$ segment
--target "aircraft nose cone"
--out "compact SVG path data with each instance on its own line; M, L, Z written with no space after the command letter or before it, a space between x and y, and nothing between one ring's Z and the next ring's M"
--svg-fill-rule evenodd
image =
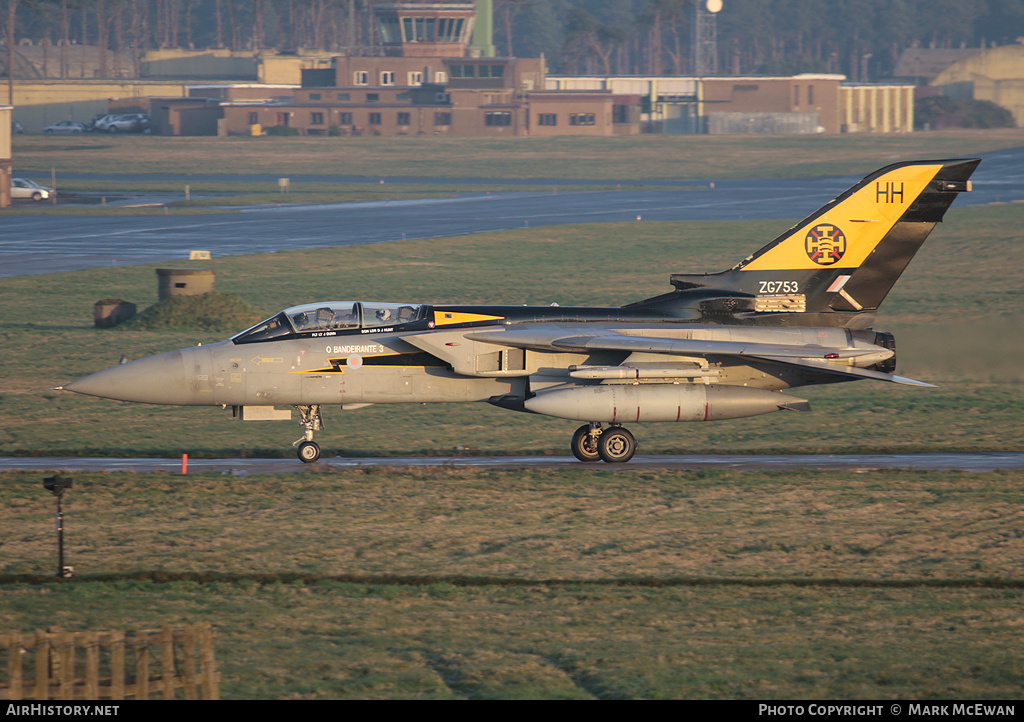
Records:
M182 351L178 350L144 358L104 370L65 385L63 389L82 394L124 401L158 404L187 405L194 393L187 383Z

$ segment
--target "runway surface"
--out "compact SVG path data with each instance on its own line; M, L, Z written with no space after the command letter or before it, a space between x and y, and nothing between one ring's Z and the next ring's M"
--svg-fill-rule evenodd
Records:
M833 178L719 180L711 190L711 179L644 181L646 186L675 185L674 189L634 188L631 181L621 181L621 190L556 192L485 193L482 179L433 179L440 184L466 183L467 191L453 198L328 204L251 206L213 215L104 216L39 214L5 217L0 247L0 276L38 274L94 267L184 260L191 250L208 250L220 256L462 235L481 232L586 222L640 221L801 219L860 180L861 176ZM959 195L953 207L1024 201L1024 148L987 154L973 178L974 192ZM620 181L581 181L570 179L520 180L531 185L617 185ZM342 183L369 179L314 178ZM159 175L131 176L137 180L165 178ZM428 182L432 179L394 179L400 181ZM514 180L494 179L493 183L507 184Z
M588 463L585 467L600 471L614 471L634 469L708 469L765 470L816 469L861 472L877 469L952 470L971 472L1024 469L1024 453L939 453L852 455L690 455L636 456L627 464ZM391 467L402 468L435 466L477 468L566 468L583 466L572 456L531 456L485 457L458 456L421 458L323 458L316 464L305 464L294 458L257 459L188 459L187 473L217 472L239 476L272 473L292 473L374 467ZM183 460L158 458L0 457L0 470L57 471L98 471L181 474Z

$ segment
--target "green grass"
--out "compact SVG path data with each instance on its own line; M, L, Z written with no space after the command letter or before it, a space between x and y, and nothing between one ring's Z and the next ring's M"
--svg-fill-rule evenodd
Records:
M221 696L225 699L579 699L914 700L1017 699L1023 680L1015 617L1023 600L1021 591L980 588L871 588L705 585L640 588L630 585L553 585L465 587L332 582L276 584L244 583L130 582L18 585L0 591L18 620L44 627L57 621L76 629L158 629L161 624L213 620Z
M812 580L964 584L1004 578L1023 586L1024 529L1017 514L1024 472L800 471L763 472L654 470L627 466L482 470L440 466L415 469L384 467L284 475L77 473L64 505L73 534L68 548L79 575L169 575L200 582L218 575L303 581L408 579L421 583L625 582L678 584L699 579L770 582ZM52 570L52 526L38 524L54 507L36 472L0 473L0 520L7 531L0 543L0 574L5 582L34 579Z
M142 331L177 329L198 329L229 334L258 323L264 316L256 307L234 295L214 291L196 296L173 296L158 302L123 324L125 328Z
M375 469L282 476L79 474L65 500L67 558L78 576L68 583L45 579L55 568L51 498L40 488L40 473L0 473L0 628L149 629L170 623L212 621L223 694L227 698L451 698L1016 699L1024 677L1017 621L1023 595L1020 473L651 471L626 468L483 470L436 468L407 470Z
M41 175L48 178L51 172L128 173L166 173L207 174L271 174L282 177L309 174L376 177L489 178L668 179L803 176L867 173L888 162L911 159L956 157L1024 145L1024 130L1014 129L875 135L748 137L726 136L671 136L653 135L601 138L455 138L425 137L337 138L205 138L144 136L63 138L17 135L13 142L16 175Z
M466 587L329 582L276 584L245 583L127 582L15 585L0 591L13 616L28 625L97 629L158 629L160 625L213 620L221 696L225 699L579 699L914 700L1017 699L1023 679L1015 619L1022 601L1022 591L981 588L871 588L705 585L638 588L632 585L551 585Z

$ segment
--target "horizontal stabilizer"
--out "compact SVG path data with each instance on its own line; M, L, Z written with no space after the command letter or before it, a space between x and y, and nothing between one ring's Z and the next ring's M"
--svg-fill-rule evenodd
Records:
M800 359L770 356L759 356L765 360L808 368L832 374L858 379L865 378L912 386L936 388L935 385L920 381L874 370L834 364L824 360L806 358Z

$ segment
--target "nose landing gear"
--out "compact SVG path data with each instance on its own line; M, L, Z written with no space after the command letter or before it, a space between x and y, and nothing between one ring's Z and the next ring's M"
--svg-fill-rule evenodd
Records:
M600 459L608 463L624 463L629 461L635 453L637 444L634 436L626 429L616 424L611 425L607 430L602 430L600 422L591 422L590 424L579 427L572 437L571 448L573 455L582 462L594 462Z
M313 440L314 431L324 430L321 413L320 405L312 405L308 406L295 406L300 415L300 422L304 429L304 435L292 444L297 447L297 456L303 463L313 463L320 459L321 450L318 444Z

